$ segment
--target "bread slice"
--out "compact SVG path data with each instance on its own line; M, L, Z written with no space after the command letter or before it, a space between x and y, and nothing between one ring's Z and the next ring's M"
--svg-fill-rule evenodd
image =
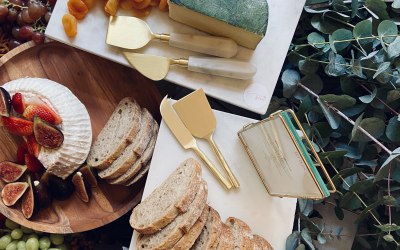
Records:
M207 185L205 181L203 181L193 201L188 210L184 213L179 215L169 224L163 228L159 231L153 234L146 235L140 234L137 240L137 249L148 250L146 249L158 250L162 250L171 249L189 230L193 226L200 216L206 204L208 190Z
M225 223L231 228L234 236L235 249L249 250L254 248L253 236L252 232L250 228L246 223L239 219L234 217L228 217Z
M104 169L111 165L111 164L133 140L138 132L140 127L141 111L140 107L134 99L130 97L122 99L101 131L92 146L87 159L87 163L92 167L99 169Z
M194 198L200 187L201 181L201 168L199 163L190 157L182 163L167 179L146 198L138 205L134 208L130 218L130 225L140 233L147 234L155 233L168 224L178 216L178 214L186 212Z
M222 224L219 213L214 209L210 206L210 211L205 225L201 233L198 238L195 242L191 249L197 250L204 249L215 249L218 244L222 230Z
M124 184L125 186L129 186L134 184L140 180L140 179L146 175L150 167L151 161L149 161L146 165L142 167L136 175Z
M118 177L125 173L137 160L141 156L145 150L148 144L154 133L153 126L156 123L151 115L147 110L143 107L141 115L140 129L134 141L124 149L122 153L110 166L105 169L98 171L99 177L105 179L110 179Z
M223 223L222 226L222 231L220 237L220 239L216 248L216 250L230 250L234 249L234 236L232 231L230 227Z
M264 238L256 234L253 235L254 246L254 250L273 250L273 248L268 241Z
M209 212L209 206L205 205L201 214L199 218L186 234L177 242L171 250L185 250L190 249L190 248L194 243L202 231L203 228L207 220Z
M118 177L113 179L108 179L107 181L111 184L122 184L120 185L126 184L149 162L152 156L156 142L157 138L158 125L154 125L154 131L155 129L154 135L150 140L150 141L147 147L142 155L125 173Z

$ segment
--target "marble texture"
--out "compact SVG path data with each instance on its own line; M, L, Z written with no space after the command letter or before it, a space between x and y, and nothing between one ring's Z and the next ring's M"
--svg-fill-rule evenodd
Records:
M257 67L257 74L250 80L238 80L195 73L179 67L172 67L165 79L191 89L203 88L208 95L259 114L264 114L267 109L277 81L304 4L306 0L268 0L269 6L269 21L266 34L255 50L239 47L238 53L234 58L251 62ZM85 18L78 23L78 35L73 39L68 38L65 34L62 26L61 19L64 14L68 13L67 0L58 0L45 34L51 38L116 62L128 66L130 66L122 54L122 49L105 44L108 23L109 19L103 10L102 1L98 1ZM144 19L155 33L172 33L205 34L192 28L169 19L168 13L161 12L154 8L149 16ZM182 57L186 58L191 55L200 55L197 53L172 47L159 41L151 41L147 46L135 52L178 58ZM117 15L132 15L127 11L119 10ZM262 92L252 93L253 89L262 89Z
M208 198L208 204L215 208L219 213L224 222L228 216L234 216L243 220L250 226L254 233L258 234L266 238L276 250L285 249L285 244L287 236L291 234L293 225L297 199L272 197L268 194L241 143L237 135L237 131L254 120L218 111L214 111L216 116L217 126L214 136L214 138L231 169L240 183L240 188L236 190L227 191L223 188L206 167L202 163L202 176L207 181L209 189ZM156 187L176 169L181 162L190 157L200 160L194 152L190 150L184 150L177 141L164 122L162 122L160 128L144 192L142 197L147 197ZM205 140L197 139L198 145L218 168L223 170L209 145ZM133 234L130 249L134 250L137 234Z

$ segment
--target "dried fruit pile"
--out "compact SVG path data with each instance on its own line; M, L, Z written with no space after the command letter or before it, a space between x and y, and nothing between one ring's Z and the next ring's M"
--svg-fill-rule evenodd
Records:
M44 42L45 37L44 32L51 15L53 9L56 2L56 0L0 0L0 57L10 50L27 41L33 40L35 43L40 44Z
M89 201L90 190L89 183L93 186L97 184L96 180L91 171L88 167L84 167L71 178L64 180L58 177L46 173L44 167L38 158L40 153L41 147L52 149L57 149L63 142L64 136L57 126L62 123L61 117L48 105L38 97L34 97L24 98L24 95L20 93L15 93L12 97L4 88L0 87L0 125L8 132L23 138L17 149L15 162L8 161L0 162L0 179L6 183L1 192L2 201L7 206L13 206L17 201L21 200L21 206L23 215L28 219L37 211L41 208L47 208L51 203L53 198L59 200L68 199L76 189L78 196L85 202ZM86 179L90 182L86 185L82 178Z

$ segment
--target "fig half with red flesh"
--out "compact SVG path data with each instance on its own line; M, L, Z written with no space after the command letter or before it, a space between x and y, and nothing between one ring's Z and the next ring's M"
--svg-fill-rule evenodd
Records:
M25 192L29 186L28 183L24 182L12 182L14 183L9 183L4 186L1 192L2 199L4 204L7 206L11 206L15 204L22 196Z
M8 117L10 115L11 107L11 99L10 95L7 90L6 90L2 87L0 87L0 116L4 116Z
M26 170L28 168L24 165L20 165L12 162L6 161L2 161L4 162L0 162L0 178L4 181L8 183L17 181L23 174Z
M86 164L80 168L79 171L80 172L82 173L83 178L85 182L86 183L92 188L94 188L98 186L97 180L95 175L94 174L92 168L88 165Z
M22 202L21 209L24 216L24 217L28 219L31 218L34 212L35 208L35 204L33 188L31 180L29 176L28 177L27 179L28 185L27 191L23 194L22 198Z
M38 144L45 147L54 149L60 147L64 140L64 137L61 131L56 127L46 122L39 118L40 117L35 116L34 118L33 127L35 138Z

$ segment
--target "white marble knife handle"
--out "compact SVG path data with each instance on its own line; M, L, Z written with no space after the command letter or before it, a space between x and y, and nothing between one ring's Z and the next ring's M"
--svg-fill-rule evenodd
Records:
M171 33L169 40L169 45L175 47L193 51L201 53L215 56L220 57L229 58L237 54L238 46L235 41L231 39L222 37L208 36L193 35L185 34L181 34Z
M251 79L255 74L257 70L253 64L243 61L236 60L230 59L217 58L207 57L198 57L190 56L188 60L188 70L201 73L232 78L246 80Z

